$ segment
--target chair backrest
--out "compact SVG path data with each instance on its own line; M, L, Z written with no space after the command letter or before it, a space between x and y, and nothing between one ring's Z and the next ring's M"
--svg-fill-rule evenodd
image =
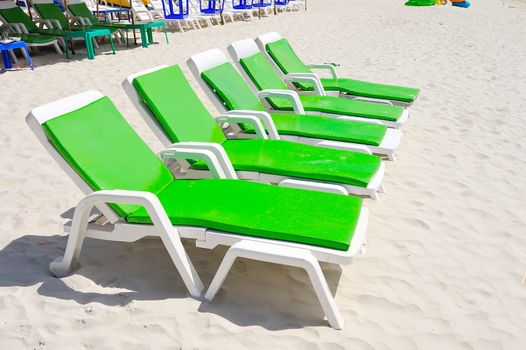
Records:
M163 11L163 15L165 19L183 19L188 17L189 13L189 7L188 0L150 0L152 5L155 10L159 11Z
M14 3L10 1L0 1L0 18L3 22L8 23L21 23L25 26L29 33L34 33L38 31L38 27L33 23L28 15L19 7Z
M296 54L287 40L283 38L277 33L269 33L259 36L256 40L256 42L262 51L266 52L284 74L295 73L311 73L311 71Z
M136 105L141 113L146 118L154 119L155 123L147 122L157 135L162 134L161 140L166 145L177 142L212 142L221 144L226 138L221 128L196 94L178 65L171 66L160 66L128 77L124 87L131 99ZM138 101L143 106L137 106Z
M26 116L26 121L45 147L80 187L86 193L99 190L111 190L115 189L145 191L157 194L175 179L170 171L143 141L126 121L108 97L103 96L99 91L90 91L72 96L35 108ZM124 217L137 210L139 206L118 204L110 206L114 211L113 216ZM108 218L108 208L99 208Z
M67 6L68 10L73 16L78 17L87 18L90 22L92 24L96 24L99 22L92 12L83 0L68 0L67 2Z
M261 102L244 79L231 63L227 61L226 56L219 49L213 49L195 55L188 59L187 63L195 77L202 83L204 90L210 92L212 98L220 101L218 108L230 110L238 109L247 110L265 110L265 106Z
M66 17L58 5L53 2L53 0L32 0L33 6L40 18L45 19L51 19L58 20L62 29L68 29L68 24Z
M232 9L239 10L248 10L252 9L252 1L250 0L232 0L232 6L231 4Z

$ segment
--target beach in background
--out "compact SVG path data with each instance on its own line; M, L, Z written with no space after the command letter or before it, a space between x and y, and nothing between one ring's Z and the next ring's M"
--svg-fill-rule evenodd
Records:
M474 0L469 10L449 6L407 7L399 0L308 0L309 10L183 33L169 33L169 46L158 32L154 35L160 43L147 49L118 47L117 55L108 54L108 45L103 45L92 62L82 52L69 61L51 52L33 55L36 70L1 73L0 77L0 349L415 349L464 349L469 350L524 349L526 342L526 285L520 285L526 268L526 13L524 1ZM86 239L79 269L64 279L55 279L48 271L49 262L63 253L67 237L62 231L60 214L75 206L84 195L47 153L23 120L32 107L92 88L110 97L134 128L156 152L162 147L130 102L121 85L126 76L162 64L180 64L195 89L212 112L217 113L184 64L190 55L215 47L224 50L233 41L252 37L275 30L286 36L306 63L337 62L342 76L378 82L419 87L423 91L413 107L395 162L387 162L384 182L387 192L380 201L364 200L371 213L368 231L367 253L348 266L322 265L346 324L340 332L329 327L304 270L239 259L212 304L190 298L161 241L152 239L133 243L116 243ZM202 250L189 241L184 245L207 287L227 249Z

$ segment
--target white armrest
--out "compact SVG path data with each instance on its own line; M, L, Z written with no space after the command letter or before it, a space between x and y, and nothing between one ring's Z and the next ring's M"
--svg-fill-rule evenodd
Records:
M257 94L259 98L285 98L290 100L292 104L294 113L299 114L306 114L298 94L294 91L289 90L267 89L258 92Z
M233 123L238 124L245 123L250 124L254 127L256 135L260 138L264 139L268 139L268 136L261 122L258 118L254 116L244 115L221 115L215 118L216 122L221 124L226 123Z
M317 69L322 69L329 70L331 74L333 79L335 79L339 78L337 71L335 66L331 64L310 64L306 67Z
M286 82L299 82L308 83L312 84L317 95L322 96L326 96L326 93L321 82L320 78L314 73L293 73L285 75L284 80Z
M55 19L47 19L42 21L47 25L49 25L48 27L51 29L68 29L66 28L62 28L59 20Z
M284 187L302 189L309 190L313 190L323 192L333 193L345 195L349 195L348 191L342 186L334 184L329 184L317 182L300 180L287 179L280 182L277 186Z
M268 134L269 139L279 140L280 138L279 134L276 127L270 114L264 111L240 110L233 110L225 113L222 115L231 116L252 116L258 118L266 129Z
M233 179L237 179L237 175L224 149L221 145L213 143L197 142L181 142L173 144L158 154L161 159L193 159L202 160L206 162L209 169L215 178Z
M70 17L70 22L73 26L74 25L78 24L83 25L85 24L84 19L85 18L79 17ZM89 24L89 21L88 22Z
M364 145L346 144L346 143L330 141L323 141L318 143L317 142L316 146L335 149L342 150L344 150L372 155L372 153L370 149Z
M341 120L354 121L352 122L366 123L380 125L384 125L379 120L371 119L364 119L359 121L354 117L340 116L342 117L339 117L335 118Z
M372 102L382 104L390 105L394 105L391 101L383 99L374 98L360 97L353 97L352 99L357 101Z
M0 26L0 31L4 31L7 33L11 33L9 32L16 33L23 33L20 26L24 24L18 23L6 23Z

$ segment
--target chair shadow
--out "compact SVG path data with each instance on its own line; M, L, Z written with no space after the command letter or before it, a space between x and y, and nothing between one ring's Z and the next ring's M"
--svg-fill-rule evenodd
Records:
M24 287L41 284L37 291L40 295L65 300L72 300L82 305L95 302L110 306L125 306L135 300L159 300L190 297L187 290L160 239L146 239L133 243L124 243L98 240L87 238L84 243L79 267L71 273L75 276L62 279L53 277L48 269L50 262L55 258L63 255L68 236L25 235L11 242L0 251L0 287ZM269 330L279 330L311 326L328 325L323 319L323 312L306 273L300 269L245 259L238 259L212 303L200 299L199 312L214 314L240 326L258 325ZM194 241L184 241L185 247L205 286L209 285L227 249L223 247L210 250L195 247ZM338 265L324 264L323 269L331 290L334 295L341 276L341 269ZM88 281L78 280L79 275Z

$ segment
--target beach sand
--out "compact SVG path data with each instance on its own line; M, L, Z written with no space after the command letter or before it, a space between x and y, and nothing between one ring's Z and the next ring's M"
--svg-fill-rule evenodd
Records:
M51 52L34 56L36 71L7 72L0 77L0 349L336 349L524 349L526 345L526 285L520 285L526 266L526 8L517 1L474 1L469 10L447 6L424 8L403 6L403 1L309 0L309 10L191 32L169 34L170 44L161 43L146 49L121 47L116 56L103 53L109 46L103 46L93 62L82 54L68 61ZM346 324L343 331L330 329L303 270L239 259L212 304L190 298L160 241L151 239L129 244L86 239L80 268L67 278L55 279L48 271L49 262L63 253L67 237L62 231L60 214L77 204L83 194L44 150L23 120L32 107L88 89L97 89L109 96L144 139L157 151L162 147L127 98L120 84L127 75L161 64L181 64L190 78L185 62L190 55L216 46L225 51L230 42L272 31L284 33L306 63L337 62L342 76L419 87L423 90L403 131L404 137L395 162L388 162L385 181L387 192L380 201L364 200L371 212L366 253L349 266L322 265ZM190 240L184 244L206 287L210 282L226 250L223 246L212 251L196 248ZM192 83L201 97L206 97L192 78Z

